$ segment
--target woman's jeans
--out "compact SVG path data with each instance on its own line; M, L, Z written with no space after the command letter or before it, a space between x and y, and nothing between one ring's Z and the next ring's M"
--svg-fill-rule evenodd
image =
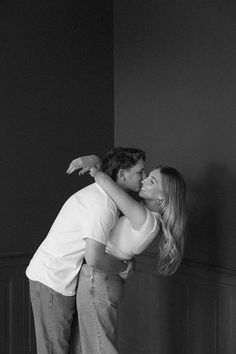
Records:
M122 299L123 293L123 281L118 275L105 273L90 267L86 264L84 264L80 272L76 299L78 315L80 342L83 354L117 354L116 344L116 332L118 311L118 307Z

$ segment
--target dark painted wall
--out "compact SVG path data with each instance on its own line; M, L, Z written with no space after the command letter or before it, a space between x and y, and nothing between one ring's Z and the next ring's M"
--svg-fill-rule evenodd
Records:
M183 173L187 182L189 194L188 202L189 221L185 259L207 264L236 270L236 219L235 215L236 205L236 124L235 120L236 112L236 6L234 1L212 1L182 0L176 1L148 0L144 1L124 0L114 0L115 92L115 144L134 145L145 149L148 154L148 169L159 163L174 165Z
M91 181L88 177L69 176L65 174L69 161L80 154L85 154L97 151L100 155L113 145L113 35L112 2L106 0L66 1L58 0L26 1L11 0L0 2L0 103L1 127L0 131L1 191L1 253L16 252L33 252L46 235L54 219L63 203L74 191Z

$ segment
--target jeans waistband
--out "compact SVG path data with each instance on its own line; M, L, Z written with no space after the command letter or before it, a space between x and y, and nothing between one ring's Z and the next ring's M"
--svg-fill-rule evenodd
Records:
M120 278L118 274L111 273L102 271L98 269L91 267L88 264L84 263L83 264L81 268L80 273L80 274L86 276L96 276L94 275L101 277L118 277Z

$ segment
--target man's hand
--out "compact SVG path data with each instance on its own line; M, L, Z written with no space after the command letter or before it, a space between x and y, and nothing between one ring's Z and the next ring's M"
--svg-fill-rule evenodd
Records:
M74 171L79 170L79 175L82 175L89 171L93 168L99 169L101 163L99 157L95 155L90 155L86 156L83 156L75 159L70 163L69 167L66 172L69 174L73 173Z
M125 280L133 274L134 270L135 270L136 262L135 258L133 258L133 259L125 261L125 262L127 265L127 267L125 271L121 273L119 273L119 276L124 280Z

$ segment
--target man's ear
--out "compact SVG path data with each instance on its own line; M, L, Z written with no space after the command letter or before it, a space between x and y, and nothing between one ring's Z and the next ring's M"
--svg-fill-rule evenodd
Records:
M125 178L124 169L120 169L117 174L117 180L121 181L125 181Z

